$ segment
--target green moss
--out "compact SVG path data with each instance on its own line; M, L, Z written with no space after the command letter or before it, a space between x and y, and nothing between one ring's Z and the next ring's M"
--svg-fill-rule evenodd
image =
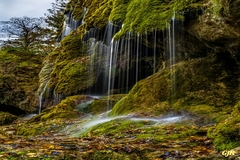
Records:
M219 18L223 17L228 18L231 20L239 21L239 18L238 18L240 14L237 12L236 12L239 8L240 1L238 0L237 0L233 2L232 2L228 0L212 0L212 5L211 10L208 11L213 14L215 17L213 18Z
M115 24L124 24L124 26L115 36L116 39L124 35L128 32L144 33L147 31L151 32L155 29L163 30L168 27L172 17L176 14L175 18L179 19L183 19L185 17L180 13L187 9L195 9L203 6L204 1L186 0L175 1L165 0L160 1L156 0L144 0L140 1L136 0L131 1L129 0L103 0L105 1L95 0L91 1L83 0L77 3L73 0L68 3L68 12L72 7L73 11L73 16L76 20L82 18L83 8L85 7L89 10L84 16L84 25L80 26L78 30L79 33L84 34L88 30L94 26L95 26L101 29L110 21Z
M41 56L32 54L32 53L20 51L16 49L12 48L5 48L0 50L0 91L1 89L0 98L0 103L7 105L15 106L23 110L31 112L35 110L36 102L36 92L38 85L37 80L38 82L38 74L40 70L42 57Z
M114 0L113 3L113 7L111 13L109 17L110 20L115 23L120 23L118 22L122 23L124 20L126 16L128 4L129 4L129 0Z
M70 96L72 97L67 97L66 99L61 101L57 106L54 106L50 109L44 110L41 114L41 121L45 121L50 119L61 118L73 118L77 116L78 114L75 109L76 109L77 104L80 99L84 99L87 97L85 96Z
M107 110L117 103L121 98L125 96L126 95L120 94L116 95L110 95L109 97L107 96L100 97L100 99L97 99L89 101L90 102L86 104L82 104L79 106L80 110L84 112L85 113L91 113L93 115L105 112ZM109 106L110 105L112 106Z
M120 153L108 150L100 150L102 151L98 151L91 153L86 154L88 155L83 156L83 158L92 159L106 160L110 159L119 160L131 160L132 158L136 159L131 155L125 154L124 153Z
M47 130L47 128L46 124L42 123L37 123L32 125L26 124L19 126L18 125L17 132L16 134L19 135L28 136L32 136L40 134Z
M88 10L85 16L84 17L84 23L87 24L88 28L92 27L93 25L99 28L101 28L105 26L107 24L109 15L111 11L112 5L112 1L106 0L97 0L89 1L85 0L82 4L82 7L86 7ZM79 8L79 6L73 11L74 15L72 16L77 16L77 13L79 12L75 11Z
M62 40L61 41L61 53L58 57L58 60L72 59L78 57L81 52L80 52L81 50L83 54L84 53L83 48L83 43L80 35L78 34L72 34L74 35L70 35L66 37Z
M74 5L74 8L72 13L74 20L78 20L82 19L84 15L83 16L84 9L82 5L80 4L83 3L79 1L75 4L77 5Z
M201 2L192 1L182 0L178 1L174 1L162 0L163 1L155 0L146 0L140 1L136 0L128 2L120 0L116 0L113 4L120 4L114 8L113 7L113 11L112 11L110 16L110 20L120 22L118 21L123 22L124 25L123 28L113 37L118 38L124 35L128 32L135 32L141 34L147 32L151 32L155 29L162 30L168 28L171 19L175 14L175 12L177 16L175 18L181 19L185 18L180 14L179 16L178 14L185 9L193 9L198 7L201 6Z
M109 135L114 135L115 137L122 136L126 133L124 132L130 130L130 128L137 128L142 127L147 124L151 124L151 122L146 121L142 121L138 122L130 120L125 120L117 119L108 122L97 125L93 127L86 131L80 136L87 136L91 135L92 136Z
M175 65L174 69L171 70L166 68L147 78L136 83L130 92L121 100L115 105L111 113L111 115L127 114L132 112L143 113L152 115L163 114L170 111L180 111L185 110L200 116L206 115L209 119L218 121L227 117L226 116L232 112L233 98L232 90L227 89L232 87L236 80L229 71L224 69L221 63L209 58L203 58L179 63ZM217 114L221 113L221 115Z
M91 97L83 95L76 95L74 96L70 96L60 102L58 105L49 107L45 109L38 115L29 120L28 123L38 122L43 121L48 121L52 119L70 119L78 117L82 115L83 114L77 111L77 106L82 103L84 103L90 100L91 98Z
M25 67L26 68L35 67L38 65L36 64L35 63L30 61L28 62L24 61L26 62L21 62L18 67Z
M188 139L197 137L200 132L204 133L207 131L193 126L188 122L187 121L188 125L183 126L182 124L162 125L157 125L153 122L146 120L140 121L136 121L118 118L114 120L94 126L81 135L79 136L83 137L87 136L88 137L93 137L105 135L103 136L108 137L110 136L114 138L120 139L124 137L126 140L126 138L130 141L135 141L139 142L148 140L149 141L154 144L161 144L172 141L179 141ZM193 142L189 141L189 145L198 145L194 142Z
M15 120L17 119L17 116L11 114L6 112L0 112L0 125L6 125L10 124Z
M222 14L220 13L223 7L219 0L212 0L214 10L213 8L213 15L217 16L218 17Z
M77 93L78 91L82 91L93 85L96 80L96 76L92 73L91 74L88 62L89 64L89 57L86 57L84 60L82 57L82 61L69 63L65 65L59 74L59 80L55 88L55 92L58 93L62 93L66 94Z
M227 150L232 149L239 146L240 144L240 117L239 104L238 102L236 106L235 106L231 116L229 117L225 120L219 123L215 126L208 130L208 135L209 137L214 139L214 144L216 149L219 150Z
M153 113L153 111L161 106L161 104L165 106L167 106L167 104L162 102L166 101L168 98L170 94L170 87L171 89L170 83L170 79L168 78L169 72L165 71L162 72L157 74L152 75L152 76L138 82L135 85L132 89L128 94L128 95L121 99L114 107L111 112L111 115L114 115L125 114L133 112L137 112L145 114L149 113ZM152 108L154 106L157 108Z
M90 57L85 53L84 42L81 41L81 36L78 34L74 34L64 38L61 42L61 46L56 50L48 56L50 60L49 64L51 64L55 63L55 64L51 73L50 77L49 88L54 88L55 94L59 94L63 93L67 95L71 95L80 91L83 91L88 88L92 86L96 80L97 76L97 73L91 71L90 69L91 65L89 65L90 61ZM52 56L57 58L54 60L52 60Z
M7 63L16 61L20 58L18 56L13 53L13 52L17 52L14 50L1 50L0 53L0 60L6 62Z

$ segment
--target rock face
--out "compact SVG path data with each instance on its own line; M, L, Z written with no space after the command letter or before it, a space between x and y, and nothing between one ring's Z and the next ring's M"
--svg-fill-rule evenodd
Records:
M35 55L31 55L27 53L20 52L16 50L7 49L0 52L0 91L1 89L0 98L0 110L12 113L16 115L24 114L22 113L27 112L32 112L36 110L37 102L37 98L36 93L38 86L38 74L41 68L41 61L39 56Z
M238 87L238 81L234 74L234 69L227 69L224 62L220 61L215 57L206 57L204 58L194 59L190 61L181 62L175 65L171 68L162 70L143 80L138 82L125 98L122 99L113 109L112 114L125 114L134 111L138 111L143 113L147 112L161 114L161 112L166 112L166 110L192 110L198 112L197 108L201 109L200 105L210 105L214 111L219 111L228 106L234 105L238 99L237 97L238 91L234 89ZM211 112L210 110L206 110L206 113ZM143 111L142 108L146 108Z
M239 99L239 75L240 59L239 55L240 43L240 28L238 27L240 22L238 10L240 1L190 1L186 0L174 1L142 0L144 1L116 0L93 1L83 0L79 1L71 0L68 5L66 12L71 18L67 17L69 25L65 30L69 28L72 18L82 22L79 27L61 40L60 46L48 56L46 66L50 66L48 71L40 75L40 79L48 78L42 81L39 88L39 92L46 103L45 107L58 102L66 97L82 93L94 93L101 90L99 93L114 91L118 93L129 92L126 96L115 105L111 113L113 116L133 112L140 114L158 115L173 111L186 111L192 114L204 117L201 121L202 125L211 122L220 122L226 119L230 115ZM216 134L226 135L216 128L213 135L216 139ZM236 140L237 133L230 140ZM227 121L231 124L237 122Z
M169 1L153 1L145 0L140 2L134 1L122 1L118 0L104 1L79 1L73 0L69 2L66 11L68 17L66 23L69 27L65 29L71 30L72 23L73 19L82 22L78 28L72 32L62 40L60 46L47 57L48 61L47 66L51 66L47 73L48 80L40 83L39 94L43 94L45 101L58 101L68 96L89 91L103 93L116 88L120 93L124 91L127 92L138 80L143 79L161 69L167 68L172 65L178 62L207 57L212 62L201 62L210 65L215 62L219 69L227 70L226 75L237 74L239 41L240 31L238 27L239 19L237 14L233 10L238 8L238 2L231 2L226 0L221 2L189 1L182 0L176 3L172 3ZM233 76L233 80L227 80L216 82L225 85L230 82L235 81L229 90L233 91L233 87L237 87L237 78ZM117 43L110 43L113 37ZM46 74L40 75L40 79L47 76ZM199 85L198 90L207 86ZM216 77L216 72L208 74ZM180 70L175 75L181 75ZM51 93L46 93L45 88ZM179 85L181 82L175 82ZM223 75L219 78L223 79Z

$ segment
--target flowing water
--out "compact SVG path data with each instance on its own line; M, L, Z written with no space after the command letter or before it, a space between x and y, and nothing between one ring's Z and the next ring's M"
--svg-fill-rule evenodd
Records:
M121 121L129 120L136 121L145 121L153 122L152 125L166 125L181 122L186 120L190 120L188 119L192 118L184 115L166 115L163 117L156 118L146 117L136 117L132 115L119 116L113 117L108 117L109 111L106 112L96 116L86 115L87 116L77 123L72 125L67 126L62 132L73 136L74 138L75 136L77 137L89 129L100 124L101 124L114 120L119 119L119 123Z
M42 91L39 96L39 109L38 113L40 114L42 109L42 105L43 99L42 101L43 95L46 91L49 81L48 80L45 84L45 85Z
M101 29L94 27L87 32L83 38L83 49L81 52L82 56L89 55L91 62L89 69L89 75L98 73L98 78L96 84L93 88L88 89L87 94L104 94L109 96L114 93L128 93L133 86L140 80L149 76L157 72L159 68L159 64L164 63L158 60L167 61L169 62L168 68L169 66L173 73L171 77L172 89L172 94L175 94L176 86L176 77L174 73L174 68L176 61L176 54L175 39L176 41L175 32L176 28L175 21L175 12L167 31L164 38L157 29L154 29L152 33L147 32L144 34L139 34L131 32L127 32L125 36L117 40L114 39L114 35L122 29L109 21L105 28ZM77 27L83 24L84 15L87 13L87 9L85 8L82 14L82 19L77 21L73 19L71 11L66 14L65 25L62 37L66 36L73 30L77 29ZM62 94L56 94L54 91L53 95L54 99L54 104L58 104L65 96ZM163 51L158 47L160 43L166 43L165 50ZM39 96L40 107L39 112L42 106L43 91ZM113 107L109 98L109 102L106 108L109 110ZM163 69L166 67L163 64Z

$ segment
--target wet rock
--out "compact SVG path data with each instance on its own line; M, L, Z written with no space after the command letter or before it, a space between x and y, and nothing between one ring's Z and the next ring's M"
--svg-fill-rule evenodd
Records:
M60 152L56 151L52 151L51 154L52 155L56 156L60 155Z

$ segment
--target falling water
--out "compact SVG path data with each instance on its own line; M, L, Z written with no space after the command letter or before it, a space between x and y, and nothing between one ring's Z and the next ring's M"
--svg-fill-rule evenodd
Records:
M154 57L153 62L153 73L157 72L156 71L156 51L157 47L156 49L157 45L156 47L157 39L157 31L155 28L154 33L154 48L153 59Z
M176 89L176 83L175 66L176 61L175 40L175 13L174 11L174 15L171 20L171 24L168 29L168 40L169 50L168 48L169 52L169 61L171 72L171 76L172 92L172 97L173 99Z
M112 39L111 44L111 49L109 61L109 74L108 79L109 77L108 82L108 97L110 95L111 85L111 81L112 67L113 53L113 46L114 44Z
M43 105L43 95L45 95L44 97L50 96L49 95L49 89L47 88L50 81L50 75L53 69L53 67L51 63L48 60L44 61L44 65L39 74L40 80L39 79L40 85L38 89L39 101L39 113L41 112Z
M139 41L139 33L137 36L137 43L136 56L136 82L138 82L138 75L139 61L139 44L140 46Z
M114 88L115 75L116 69L117 56L118 50L119 41L114 42L114 41L112 38L111 45L110 44L111 48L109 63L109 74L108 79L109 77L108 82L108 98L110 98L111 90L115 89ZM110 110L112 106L111 103L110 99L108 99L108 103L107 110Z
M172 65L173 69L172 67L173 71L172 80L173 90L173 94L175 94L176 88L176 77L174 69L175 69L176 58L175 47L175 13L174 11L174 15L172 19Z
M47 87L49 83L49 79L45 84L44 88L43 89L39 95L39 112L38 113L40 114L42 109L42 105L43 99L42 101L43 95L46 91Z
M64 99L64 95L63 94L59 94L55 93L55 92L54 90L53 97L54 97L53 104L55 105L59 104L62 99Z
M63 29L62 33L61 38L62 39L66 36L70 34L71 31L75 30L81 25L85 22L83 20L85 13L86 15L87 10L85 7L84 10L82 14L82 18L79 20L75 20L72 15L72 11L68 12L65 16L65 20L63 25Z
M128 91L129 90L128 85L129 87L129 77L130 63L130 57L131 47L130 49L131 41L131 34L129 31L127 35L128 36L127 41L128 39L127 43L126 47L127 45L127 51L126 49L127 53L127 66L126 71L127 69L126 82L126 90Z

